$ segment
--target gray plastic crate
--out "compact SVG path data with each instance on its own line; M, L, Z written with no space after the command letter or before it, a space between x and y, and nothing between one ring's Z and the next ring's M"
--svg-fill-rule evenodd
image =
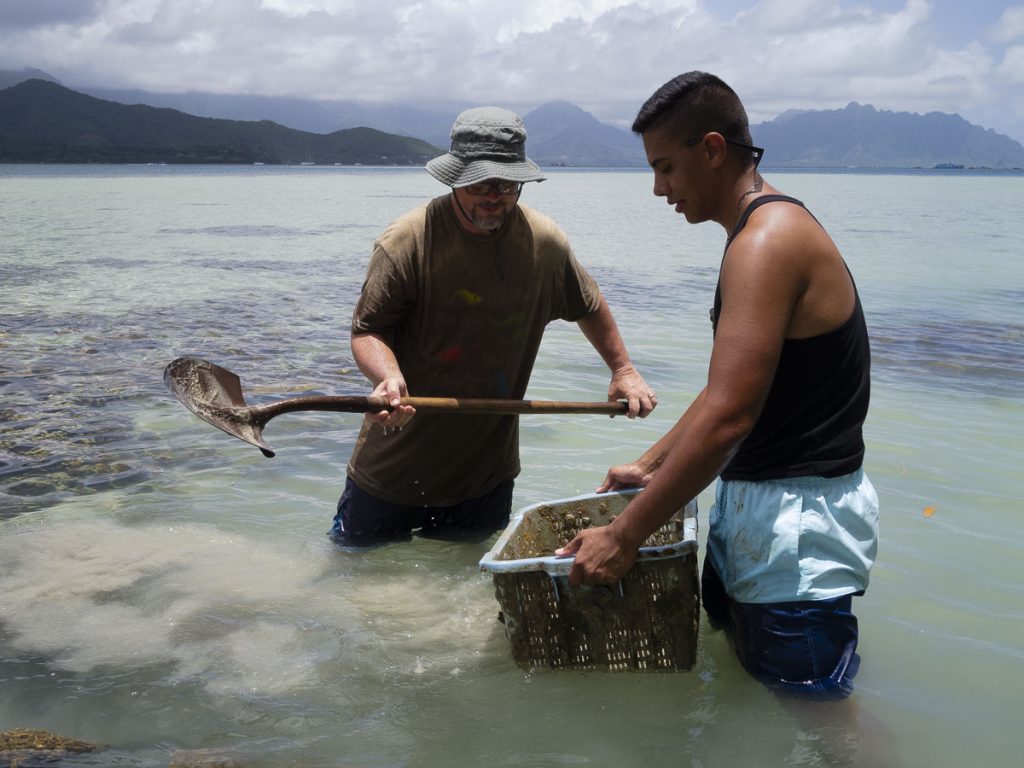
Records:
M522 666L614 670L689 670L695 662L699 611L699 582L697 573L696 506L693 501L675 514L640 550L635 564L619 583L603 587L570 586L567 581L573 558L554 557L553 551L571 539L581 527L605 525L623 510L639 490L584 495L532 505L517 512L504 533L480 562L481 569L492 574L514 660Z

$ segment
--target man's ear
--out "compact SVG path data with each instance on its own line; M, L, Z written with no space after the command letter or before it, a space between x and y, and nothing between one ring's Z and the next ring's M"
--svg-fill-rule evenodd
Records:
M716 169L721 167L724 163L727 155L727 144L725 138L719 132L708 132L703 138L703 145L711 167Z

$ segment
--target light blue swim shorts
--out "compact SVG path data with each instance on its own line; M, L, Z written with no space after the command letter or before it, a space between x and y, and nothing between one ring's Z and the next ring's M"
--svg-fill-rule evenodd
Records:
M868 586L869 573L877 553L878 535L878 500L875 490L862 469L837 478L804 477L765 481L718 481L715 504L709 514L708 551L728 596L737 602L760 603L829 599L862 591Z

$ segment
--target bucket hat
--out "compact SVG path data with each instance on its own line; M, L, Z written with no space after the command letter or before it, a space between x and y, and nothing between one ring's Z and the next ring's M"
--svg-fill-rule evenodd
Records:
M525 155L526 128L522 120L516 113L497 107L479 107L464 111L456 118L451 131L451 147L449 152L431 160L426 165L427 171L436 179L453 188L462 187L489 179L496 179L517 182L543 181L545 177L538 166Z

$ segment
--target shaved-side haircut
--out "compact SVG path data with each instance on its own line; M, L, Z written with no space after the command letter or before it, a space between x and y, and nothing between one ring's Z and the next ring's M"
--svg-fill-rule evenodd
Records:
M662 85L641 107L632 126L633 133L642 134L653 129L664 130L681 142L691 141L711 132L719 133L732 144L751 145L752 141L746 111L734 90L717 76L702 71L692 71L680 75Z

